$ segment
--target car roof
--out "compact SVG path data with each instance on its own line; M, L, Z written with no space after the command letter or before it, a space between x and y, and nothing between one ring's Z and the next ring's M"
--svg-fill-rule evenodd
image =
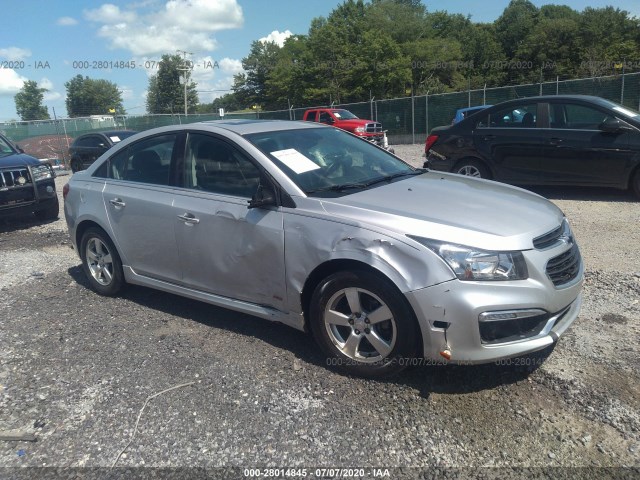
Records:
M192 124L185 124L181 126L185 129L193 128L194 126L209 127L217 127L241 135L266 132L302 129L325 128L333 128L319 124L300 121L280 120L235 119L233 120L220 120L200 122Z
M466 112L474 110L480 110L488 108L492 106L493 105L481 105L479 106L475 106L462 108L457 110L459 112Z
M139 132L132 130L109 130L107 131L94 131L88 132L76 137L76 140L87 136L96 135L112 136L116 136L124 134L134 134Z
M600 97L588 95L542 95L544 96L523 97L502 102L494 105L494 107L498 107L502 105L507 105L512 103L529 102L542 102L546 101L551 102L555 102L567 100L575 100L595 103L604 106L610 106L612 102L606 99Z

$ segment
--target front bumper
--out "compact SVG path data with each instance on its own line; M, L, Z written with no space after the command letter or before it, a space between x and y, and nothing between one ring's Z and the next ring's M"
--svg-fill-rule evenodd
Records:
M556 288L548 281L542 281L531 278L526 280L507 282L465 282L454 280L405 294L413 308L420 323L424 348L424 357L435 362L445 362L439 352L450 350L450 363L476 364L493 362L502 359L520 356L543 349L554 343L578 317L582 301L581 289L583 281L582 265L580 273L574 282L562 288ZM532 310L541 311L541 315L525 319L501 320L499 327L487 329L486 312L527 312ZM510 320L515 323L509 328Z
M57 200L56 188L54 179L39 180L35 185L31 183L24 186L11 188L0 188L0 218L28 215L36 211L45 209Z

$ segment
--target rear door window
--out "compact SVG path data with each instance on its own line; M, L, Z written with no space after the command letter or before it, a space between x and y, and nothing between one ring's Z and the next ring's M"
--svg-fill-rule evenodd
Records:
M476 124L476 128L536 128L537 116L537 106L536 102L509 107L498 110L490 114L481 116Z
M146 139L131 145L109 159L108 164L108 178L160 185L168 185L173 151L176 145L177 134L166 134Z

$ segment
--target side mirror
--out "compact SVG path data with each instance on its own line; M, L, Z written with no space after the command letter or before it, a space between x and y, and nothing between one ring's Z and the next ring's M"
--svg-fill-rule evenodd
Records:
M335 123L335 119L331 117L329 117L324 123L328 124L332 124Z
M598 129L606 133L617 133L624 130L628 130L628 127L620 120L614 117L608 117L599 125Z
M274 192L271 187L266 187L260 184L256 192L248 203L248 208L261 208L276 205L276 197Z
M25 153L24 149L16 145L16 150L20 153Z

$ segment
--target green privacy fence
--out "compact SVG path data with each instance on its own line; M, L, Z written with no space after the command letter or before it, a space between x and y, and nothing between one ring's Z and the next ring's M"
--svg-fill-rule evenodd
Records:
M640 72L621 75L540 83L534 84L478 89L459 92L399 98L348 104L334 104L333 107L348 109L358 117L380 121L387 132L390 143L422 143L432 128L450 123L457 109L476 105L493 104L512 99L542 95L571 94L582 94L599 96L636 110L640 110ZM221 119L217 114L181 115L94 116L87 118L76 118L29 122L0 123L0 130L14 142L23 142L41 137L56 136L57 140L50 149L53 156L66 160L68 144L73 138L87 132L112 129L129 129L141 131L156 127ZM305 111L308 107L265 112L226 113L224 119L254 119L301 120Z

